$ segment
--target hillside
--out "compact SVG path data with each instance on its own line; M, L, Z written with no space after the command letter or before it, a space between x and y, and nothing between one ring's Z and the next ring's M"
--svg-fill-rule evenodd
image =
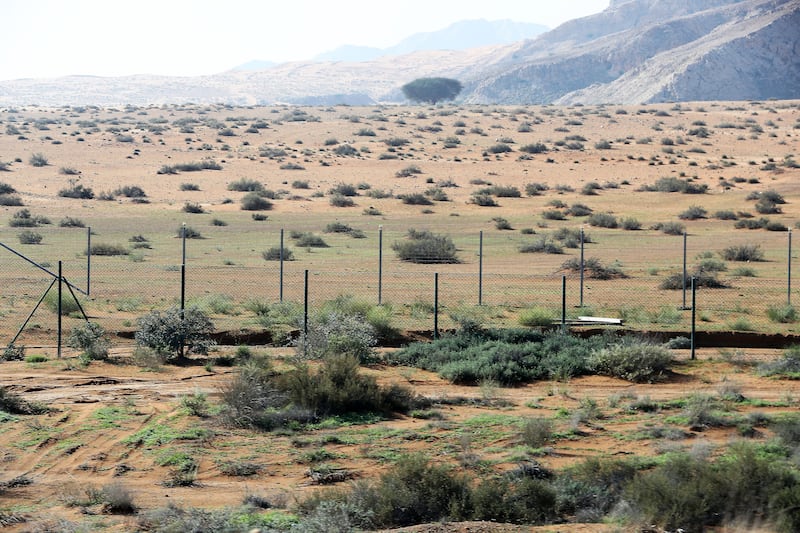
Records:
M243 105L284 103L326 105L341 103L360 105L404 100L398 87L415 78L427 76L457 77L466 87L459 100L469 104L620 103L633 104L672 101L789 99L800 97L800 0L632 0L612 2L607 10L595 15L573 20L535 38L518 42L459 50L461 29L450 30L451 48L438 38L425 44L425 34L417 35L415 47L450 48L404 53L402 46L370 61L316 61L285 63L260 70L235 70L215 75L196 77L131 76L118 78L70 77L47 80L19 80L0 82L0 105L114 105L127 104L220 103Z

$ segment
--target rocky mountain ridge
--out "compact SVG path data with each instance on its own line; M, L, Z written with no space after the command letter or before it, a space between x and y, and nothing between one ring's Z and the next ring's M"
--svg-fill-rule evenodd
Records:
M421 76L442 76L460 79L465 88L458 100L465 103L504 104L646 103L668 101L800 98L800 0L613 0L606 11L566 23L535 38L508 44L461 50L426 51L359 62L294 62L255 71L231 71L211 76L191 77L132 76L117 78L71 77L48 80L18 80L0 83L0 105L78 105L163 104L193 102L244 105L284 103L327 105L342 103L357 105L403 101L399 86Z

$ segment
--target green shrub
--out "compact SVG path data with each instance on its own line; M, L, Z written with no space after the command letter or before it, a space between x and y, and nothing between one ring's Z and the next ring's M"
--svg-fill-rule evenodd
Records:
M470 203L483 207L495 207L499 205L494 199L493 197L487 194L473 194L470 199Z
M356 205L352 198L339 194L333 194L329 200L330 205L336 207L352 207Z
M59 227L69 227L82 228L86 226L83 221L77 218L67 216L63 218L59 223Z
M552 210L546 210L542 212L542 218L546 220L565 220L566 218L565 214L561 211L550 209Z
M554 433L552 421L547 418L536 417L527 419L524 423L520 435L521 441L527 446L534 448L540 448L551 442L554 437Z
M250 192L241 199L241 209L248 211L263 211L272 209L273 203L256 192Z
M24 204L22 200L19 196L15 195L5 194L0 194L0 206L6 206L10 207L23 206Z
M72 348L81 350L84 355L93 360L103 360L108 357L109 343L105 336L105 330L98 323L92 322L86 322L72 329L67 340L67 345Z
M792 305L783 305L781 306L770 306L767 310L767 315L770 320L777 323L795 323L798 319L798 312Z
M329 194L334 195L338 194L339 195L349 197L354 197L359 195L357 186L355 185L341 182L329 190Z
M518 250L522 253L535 253L558 254L563 254L563 248L554 242L545 235L543 235L534 241L520 246Z
M139 199L144 198L147 196L145 192L141 187L137 186L123 186L118 188L114 191L114 195L121 196L128 198Z
M0 182L0 195L5 195L12 194L17 192L15 188L9 184L4 182Z
M482 482L473 490L472 499L474 508L472 517L476 520L484 520L502 522L534 524L541 524L550 523L555 517L556 495L550 484L545 481L528 477L513 480L507 479L489 479Z
M567 215L579 217L588 216L592 214L593 210L584 204L576 203L569 207L565 212Z
M593 353L589 361L590 367L599 374L615 377L638 383L646 382L650 383L664 379L673 361L673 356L667 348L647 342L635 340L626 340L603 348Z
M299 234L296 238L296 245L300 247L311 248L325 248L329 247L322 237L309 232Z
M112 256L129 255L131 250L123 246L105 243L98 243L96 244L92 244L89 250L89 254L93 256Z
M620 226L625 230L631 231L635 231L641 229L641 223L637 219L630 217L626 217L620 220Z
M411 205L433 205L433 201L424 194L422 193L412 193L398 196L404 204Z
M680 213L677 217L683 220L694 220L703 219L707 218L707 210L699 206L691 206L686 210Z
M62 316L68 316L79 312L79 307L72 295L72 294L67 291L62 291L61 312ZM58 313L58 293L57 288L53 287L47 293L43 301L47 308L54 313Z
M603 265L599 259L595 258L589 258L585 260L583 265L585 274L587 274L589 278L606 280L611 279L619 279L628 277L621 269L618 265L614 264L607 266ZM574 272L580 272L580 259L576 258L571 258L562 264L562 270L568 270Z
M450 237L434 234L426 230L420 231L409 229L406 240L393 243L392 247L400 260L414 263L435 264L459 263L455 244Z
M67 188L62 189L58 191L58 196L67 198L80 199L93 199L95 195L91 188L85 187L81 184L74 184Z
M607 213L592 213L587 220L588 224L592 226L600 227L605 228L618 228L618 222L615 216L611 214Z
M201 310L194 308L190 308L183 311L173 307L163 312L153 311L137 320L138 330L135 334L136 343L140 346L149 348L168 357L180 356L185 348L189 353L206 354L214 344L211 335L214 330L213 322Z
M499 197L510 198L517 198L521 197L521 191L515 186L511 186L493 185L489 187L478 191L478 194L490 195Z
M343 313L337 310L322 313L309 321L307 334L300 337L297 346L298 355L305 358L320 359L335 355L350 355L362 362L371 362L375 357L374 347L377 343L375 330L366 320L366 316L359 313Z
M227 188L229 191L246 192L260 192L264 190L263 184L259 181L245 178L240 179L229 184Z
M181 225L177 230L176 236L179 238L194 239L203 239L201 232L190 226L186 225Z
M733 245L721 250L720 254L726 261L756 262L765 260L764 254L759 245L747 244L740 245Z
M686 228L683 224L676 222L667 222L665 223L660 223L655 225L653 229L659 230L668 235L682 235L686 232Z
M261 253L264 260L271 261L280 261L281 257L281 247L273 247ZM283 247L283 261L294 261L295 259L294 255L291 249Z
M527 144L520 147L519 150L526 153L532 154L547 153L548 149L546 145L542 143L533 143L531 144Z
M571 516L583 521L601 521L620 502L629 483L636 476L638 469L635 462L615 459L589 458L568 468L559 473L553 484L557 499L556 510L561 514Z
M533 182L535 183L529 183L525 185L525 191L528 196L539 196L545 191L549 190L549 186L545 184L539 183Z
M555 314L552 310L537 306L524 310L519 314L518 321L520 325L527 327L541 327L551 325L556 318Z
M40 153L33 153L29 159L29 163L34 167L43 167L49 164L48 158L44 154Z
M18 238L21 244L27 244L25 245L34 244L41 244L43 237L40 233L28 230L24 230L18 234Z
M800 376L800 347L796 346L792 346L783 351L782 358L772 361L763 363L758 367L760 374L768 376L783 375L791 377Z
M686 194L703 194L708 191L708 186L704 184L696 184L686 179L682 179L675 177L664 177L658 179L654 185L641 187L641 191L660 192L680 192Z

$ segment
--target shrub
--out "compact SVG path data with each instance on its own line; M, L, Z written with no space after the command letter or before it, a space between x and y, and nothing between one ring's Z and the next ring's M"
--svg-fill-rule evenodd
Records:
M61 311L62 316L68 316L73 314L79 312L79 308L75 298L72 297L71 292L69 295L62 292ZM50 309L53 313L57 313L59 308L58 301L58 290L52 287L45 296L44 303L48 309Z
M680 223L676 222L668 222L664 223L655 224L654 229L659 230L668 235L682 235L685 233L686 229L684 225Z
M420 193L413 193L399 196L404 204L411 205L433 205L433 201L424 194Z
M513 230L513 228L508 220L502 217L495 217L491 220L495 223L495 228L499 230Z
M183 311L173 307L163 312L155 311L137 319L138 330L135 334L135 339L138 345L149 348L168 357L180 356L185 348L189 353L206 354L214 344L211 335L215 329L213 323L205 313L195 308L190 308Z
M766 376L785 375L789 377L794 377L800 375L800 347L796 346L792 346L784 350L780 359L759 365L758 369L761 374Z
M59 223L59 227L69 227L82 228L86 226L83 221L77 218L71 217L68 216L62 219Z
M21 244L40 244L44 238L40 233L28 230L24 230L18 234L18 238Z
M332 195L329 200L330 205L337 207L352 207L356 205L352 198L337 193Z
M199 191L200 189L199 185L198 185L194 183L184 182L179 185L179 190L182 191Z
M797 321L798 317L798 312L792 305L783 305L781 306L770 306L767 310L767 316L771 321L779 323L792 323Z
M765 260L764 254L759 245L747 244L740 245L733 245L726 248L721 251L720 254L722 258L728 261L756 262Z
M36 227L42 224L49 224L49 220L44 217L32 215L28 209L22 209L15 212L9 222L9 227Z
M556 318L555 314L552 310L537 306L524 310L519 314L518 321L520 325L527 327L541 327L551 325Z
M84 355L93 360L102 360L106 359L108 355L109 343L105 336L105 330L98 323L92 322L87 322L72 329L67 340L67 345L72 348L81 350Z
M632 231L636 231L641 229L641 223L635 218L630 217L626 217L620 220L620 227L625 230Z
M85 187L81 184L74 184L67 188L62 189L58 191L58 196L67 198L80 199L93 199L95 195L91 188Z
M618 228L618 222L615 216L608 213L592 213L587 220L588 224L592 226L607 228Z
M628 340L599 349L591 355L589 362L590 367L600 374L607 375L638 383L646 382L650 383L664 379L672 363L673 359L671 352L665 347L647 342L635 340Z
M426 230L420 231L409 229L407 236L407 240L394 242L391 247L397 254L399 259L403 261L426 264L459 263L455 244L450 237L436 234Z
M15 188L9 184L4 182L0 182L0 195L4 195L16 193L17 192Z
M137 511L132 492L126 487L117 481L107 485L102 489L101 493L103 504L102 509L104 513L113 514L132 514Z
M707 192L708 186L704 184L695 184L688 180L675 177L664 177L658 179L654 185L644 186L640 190L654 192L680 192L686 194L703 194Z
M473 194L469 202L476 205L483 207L495 207L499 205L497 203L491 195L485 194Z
M539 196L545 191L549 190L549 186L545 184L537 183L529 183L525 185L525 191L528 196Z
M330 246L319 236L309 232L305 232L298 235L296 239L296 244L301 247L322 248L326 248Z
M1 194L0 197L0 206L23 206L24 204L21 198L17 195Z
M565 214L561 211L550 209L552 210L546 210L542 212L542 217L546 220L565 220L566 218Z
M241 179L230 183L227 188L229 191L246 192L259 192L265 190L263 185L260 181L245 178L241 178Z
M598 195L597 191L603 188L596 182L589 182L584 185L581 190L581 195Z
M688 290L691 286L691 279L694 278L696 288L702 287L711 288L725 288L729 286L726 283L718 279L715 272L710 272L697 270L687 273L685 280L685 286ZM666 290L678 290L684 288L684 279L682 273L675 273L670 275L662 281L659 287Z
M48 165L49 163L47 158L44 154L40 153L33 153L29 159L29 163L34 167L43 167Z
M119 196L123 196L127 198L140 198L138 199L144 198L147 196L145 192L141 187L137 186L123 186L115 190L113 194Z
M584 262L583 266L585 272L589 278L602 280L626 278L627 276L618 265L614 264L605 267L600 260L596 258L587 258ZM576 258L572 258L562 264L561 269L576 272L580 272L580 260Z
M678 218L684 220L694 220L707 218L707 210L699 206L691 206L686 210L682 212L678 215Z
M195 239L201 239L203 238L200 231L190 226L186 225L181 225L177 230L176 235L178 238Z
M520 246L518 250L522 253L535 253L558 254L563 254L563 248L554 242L545 235L542 235L534 241Z
M261 196L255 192L251 192L244 196L241 201L241 209L248 211L260 211L272 209L273 205L271 201Z
M416 165L410 165L396 172L395 176L399 178L408 177L415 175L421 174L422 170Z
M527 144L520 147L519 150L523 152L531 154L535 154L544 153L548 151L548 149L546 145L542 143L534 143L530 144Z
M553 425L551 420L546 418L536 417L527 419L524 423L520 434L520 438L525 445L534 448L540 448L552 441L554 436L553 431Z
M567 215L579 217L588 216L592 214L592 209L587 206L583 204L577 203L569 207L565 212Z
M719 220L731 220L736 221L739 217L734 211L730 210L721 210L714 212L713 217Z
M97 244L92 244L89 250L89 255L96 256L117 256L130 254L130 250L123 246L119 245L103 243L95 243Z
M49 409L45 406L37 403L33 403L26 400L19 395L11 391L6 386L0 386L0 410L10 414L28 415L41 414L46 413Z
M182 208L182 212L193 214L200 214L205 213L205 209L198 203L190 202L186 202Z
M374 328L366 321L366 317L358 314L330 311L313 318L308 325L308 334L300 337L297 347L298 354L304 358L321 359L333 355L350 355L363 362L370 362L374 356L374 347L377 342Z
M510 186L494 185L479 191L479 194L486 194L495 196L500 197L513 198L517 198L521 197L521 193L519 189L515 186Z
M281 247L273 247L261 253L264 260L271 261L279 261L281 258ZM283 261L294 261L295 259L292 250L284 247L283 250Z

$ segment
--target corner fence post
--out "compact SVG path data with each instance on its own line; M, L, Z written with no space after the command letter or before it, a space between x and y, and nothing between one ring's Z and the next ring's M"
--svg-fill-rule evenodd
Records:
M580 234L580 294L579 307L583 309L584 303L584 286L585 272L584 249L585 240L584 229L581 225Z
M308 325L309 297L308 298L309 290L309 271L307 268L304 272L304 304L303 327L303 351L304 357L307 356L307 347Z
M682 309L687 309L686 299L687 293L687 233L688 232L684 231L683 236L683 264L682 287Z
M87 268L86 289L86 293L87 297L90 297L91 271L91 255L92 257L91 248L91 227L88 227L87 230Z
M181 227L182 250L181 269L181 286L180 303L181 319L183 320L185 312L186 281L186 226L184 222Z
M791 306L791 296L792 260L792 231L790 228L788 231L788 246L787 269L787 306Z
M561 317L561 325L562 333L566 333L566 275L562 275L562 294Z

